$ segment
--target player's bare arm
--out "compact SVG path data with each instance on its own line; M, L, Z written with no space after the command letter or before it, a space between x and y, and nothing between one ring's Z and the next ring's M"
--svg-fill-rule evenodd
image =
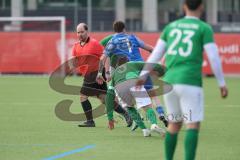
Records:
M110 68L110 59L108 56L105 62L105 72L106 80L108 83L111 79Z
M97 83L99 84L103 84L104 80L105 81L102 75L105 64L107 57L106 55L102 55L99 62L99 66L98 73L96 79Z
M141 48L151 53L153 50L153 46L152 46L149 44L143 44L145 45Z

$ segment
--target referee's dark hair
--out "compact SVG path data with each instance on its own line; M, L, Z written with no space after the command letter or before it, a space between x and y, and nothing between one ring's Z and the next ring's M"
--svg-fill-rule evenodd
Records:
M125 27L125 26L124 22L120 21L115 21L113 24L113 28L114 32L119 33L124 31Z
M185 3L190 10L194 11L195 10L203 3L202 0L185 0Z

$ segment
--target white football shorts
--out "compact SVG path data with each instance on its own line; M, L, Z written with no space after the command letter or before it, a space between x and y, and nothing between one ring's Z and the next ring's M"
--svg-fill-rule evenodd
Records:
M167 119L171 122L179 122L190 123L199 122L203 120L204 116L204 107L203 102L204 104L204 98L203 91L202 87L194 86L190 85L176 84L173 87L172 91L169 92L163 96L165 105L167 109Z
M133 79L120 83L115 86L115 92L119 102L123 108L126 107L132 107L136 104L137 109L139 109L146 106L151 104L152 103L150 98L145 88L142 85L141 87L137 89L135 86L136 82L136 79Z

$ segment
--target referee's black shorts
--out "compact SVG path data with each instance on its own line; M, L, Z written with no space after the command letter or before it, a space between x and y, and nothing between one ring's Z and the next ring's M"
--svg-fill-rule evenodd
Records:
M104 83L101 85L96 82L96 77L98 73L98 71L95 71L90 73L86 75L85 74L84 81L82 87L80 91L80 93L85 95L88 96L98 96L102 94L106 94L107 90L107 86L106 82L102 82Z

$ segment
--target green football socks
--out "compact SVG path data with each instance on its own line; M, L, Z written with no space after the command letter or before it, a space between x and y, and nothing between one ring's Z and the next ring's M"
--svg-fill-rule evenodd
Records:
M185 160L194 160L195 158L197 146L198 140L198 130L196 129L189 129L186 131L185 142Z
M107 92L105 99L107 115L108 116L108 120L113 120L113 114L114 106L115 102L114 101L115 97L114 90L110 89L108 89Z
M165 137L165 160L173 160L173 158L177 142L177 139L178 133L172 134L167 131Z
M144 129L146 129L146 127L140 115L137 110L133 107L127 107L128 111L128 112L130 116L135 122L139 127L139 128Z
M154 110L152 108L148 108L146 112L147 116L147 118L150 122L152 124L157 124L157 120Z
M198 130L196 129L188 129L186 132L185 141L185 145L184 143L185 149L185 160L194 160L195 158L197 146L198 140ZM177 133L173 134L167 132L165 138L165 159L168 160L173 160L173 157L177 142Z

